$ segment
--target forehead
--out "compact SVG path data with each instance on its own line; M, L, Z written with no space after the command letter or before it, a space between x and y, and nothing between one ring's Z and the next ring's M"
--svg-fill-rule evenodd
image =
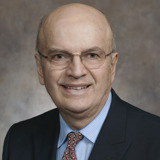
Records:
M67 24L62 24L56 27L47 37L47 47L52 47L52 45L53 45L65 48L67 49L68 48L78 49L82 48L84 49L89 47L103 45L105 38L101 31L96 27L89 24L76 24L70 25L66 23ZM64 27L65 25L65 29Z
M104 19L102 21L102 18L97 16L98 17L89 14L83 15L79 14L72 16L71 15L67 17L64 14L59 16L53 16L55 17L50 16L43 27L43 31L45 42L45 46L43 46L47 49L52 48L60 48L68 50L73 52L82 50L96 46L103 48L104 50L108 47L110 46L111 40L111 34L109 28L109 27Z

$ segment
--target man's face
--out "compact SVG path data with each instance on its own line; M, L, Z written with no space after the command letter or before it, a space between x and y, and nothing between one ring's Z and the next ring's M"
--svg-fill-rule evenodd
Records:
M62 116L69 115L74 116L78 118L89 117L95 117L100 111L104 105L108 97L111 87L111 85L114 79L115 68L117 60L117 55L112 65L110 57L106 57L104 64L100 67L96 69L89 69L83 65L79 56L74 56L73 60L67 68L63 69L57 69L52 66L50 62L43 58L42 59L42 65L38 65L39 69L40 79L41 84L45 85L48 92L56 106L58 107L62 115ZM74 21L69 23L62 20L51 26L52 31L46 33L47 37L46 42L46 46L43 51L43 55L47 55L49 51L53 49L53 48L65 50L73 54L81 54L82 51L95 47L98 47L108 53L111 51L109 39L104 34L98 26L93 24L88 23L87 21L82 23L78 23Z

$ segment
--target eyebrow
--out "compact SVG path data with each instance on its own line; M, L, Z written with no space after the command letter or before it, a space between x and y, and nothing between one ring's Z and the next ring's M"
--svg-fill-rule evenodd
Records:
M82 53L89 52L98 51L105 52L99 47L95 46L95 47L90 48L83 51L82 52Z
M48 53L49 54L57 52L60 52L68 54L74 54L70 52L69 51L57 48L51 48ZM80 52L83 53L96 51L100 51L105 53L100 47L94 46L94 47L87 49L86 49Z
M65 50L57 48L51 48L50 50L49 48L48 54L55 53L56 52L60 52L64 53L71 54L71 53Z

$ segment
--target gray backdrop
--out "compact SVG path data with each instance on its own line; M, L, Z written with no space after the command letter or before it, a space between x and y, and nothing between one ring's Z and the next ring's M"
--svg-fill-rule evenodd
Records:
M45 90L45 88L39 84L37 76L34 57L35 49L35 43L37 28L41 17L60 5L73 2L82 2L93 6L99 9L106 14L111 23L115 35L115 39L117 43L117 49L119 53L119 60L117 70L116 79L113 87L123 99L149 112L160 115L160 64L160 1L158 0L83 0L79 1L65 0L1 0L0 3L0 83L0 154L5 135L9 127L14 123L37 115L55 107Z

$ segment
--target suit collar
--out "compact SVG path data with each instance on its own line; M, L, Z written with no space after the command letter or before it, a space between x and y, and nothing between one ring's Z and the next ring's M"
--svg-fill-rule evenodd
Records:
M127 113L127 109L128 108L124 107L124 103L116 94L112 88L112 101L110 109L107 117L103 125L99 135L94 146L90 156L89 160L100 160L98 159L105 160L120 160L123 155L129 146L130 144L130 140L126 138L126 133Z

